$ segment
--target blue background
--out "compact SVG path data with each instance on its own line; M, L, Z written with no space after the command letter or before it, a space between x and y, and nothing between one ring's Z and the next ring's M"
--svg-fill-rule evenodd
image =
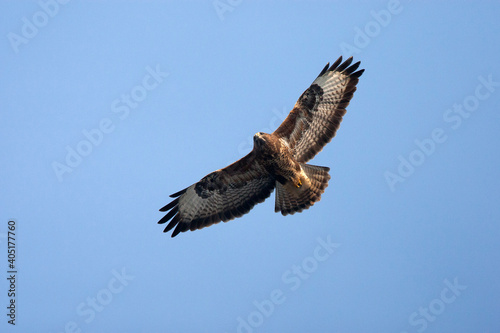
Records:
M500 2L418 2L414 1L328 2L285 1L95 2L72 1L64 4L43 0L36 2L1 1L0 8L0 108L1 112L0 255L0 331L5 332L480 332L498 332L500 237L499 179L500 63ZM337 136L311 163L331 167L332 180L321 201L303 213L285 217L274 213L274 195L243 218L170 238L156 222L164 215L157 210L170 201L168 196L250 152L253 133L274 130L326 63L342 54L360 60L365 71ZM17 220L17 326L7 324L7 221ZM68 151L79 149L86 154L58 175L53 166L67 165ZM134 108L127 106L122 97L134 93L138 101ZM147 77L150 70L162 72L161 83ZM95 133L93 145L84 133ZM321 247L324 242L335 243L335 247ZM481 80L497 82L485 87ZM465 110L461 116L453 107Z

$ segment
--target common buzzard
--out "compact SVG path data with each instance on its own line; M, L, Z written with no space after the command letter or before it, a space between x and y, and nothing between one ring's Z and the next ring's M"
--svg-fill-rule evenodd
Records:
M163 232L167 232L174 228L172 238L181 232L203 228L222 221L226 222L249 212L256 204L264 201L276 187L275 212L280 212L284 215L291 214L307 209L319 200L330 179L328 167L314 166L306 163L316 155L334 136L346 112L346 108L356 90L356 85L364 70L357 70L361 62L352 64L352 56L342 63L342 56L330 66L327 64L309 88L302 94L285 120L272 134L259 132L254 135L254 148L249 154L232 164L209 174L196 183L169 196L175 199L159 210L167 213L158 223L162 224L170 221Z

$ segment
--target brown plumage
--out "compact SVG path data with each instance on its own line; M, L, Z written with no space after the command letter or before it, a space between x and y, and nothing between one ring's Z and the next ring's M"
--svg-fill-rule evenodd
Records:
M249 154L232 164L209 174L196 183L183 190L171 195L174 200L159 210L167 213L158 223L162 224L170 221L163 232L167 232L174 228L172 238L181 232L199 229L222 221L226 222L249 212L256 204L264 201L276 187L275 211L286 215L301 211L308 208L320 199L330 179L329 168L305 164L312 158L333 138L346 112L346 108L355 92L358 81L364 70L358 70L359 62L352 65L352 57L343 62L341 56L331 67L328 63L309 88L303 93L286 119L272 134L258 133L254 135L254 148Z

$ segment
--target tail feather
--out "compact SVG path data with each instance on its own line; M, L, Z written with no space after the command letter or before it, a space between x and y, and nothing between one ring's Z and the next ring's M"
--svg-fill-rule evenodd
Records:
M321 199L321 195L325 190L330 179L329 168L305 164L301 164L303 175L301 178L302 186L298 188L296 187L290 182L283 184L276 182L276 190L275 212L281 212L282 215L293 214L308 208Z

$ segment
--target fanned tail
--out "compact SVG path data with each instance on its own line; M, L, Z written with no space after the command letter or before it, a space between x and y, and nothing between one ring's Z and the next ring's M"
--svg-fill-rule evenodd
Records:
M302 169L305 175L301 180L302 184L299 188L295 187L290 181L284 184L276 182L276 190L275 212L280 212L284 215L293 214L308 208L321 199L321 195L325 190L328 185L328 181L330 180L329 169L328 167L315 166L301 163Z

